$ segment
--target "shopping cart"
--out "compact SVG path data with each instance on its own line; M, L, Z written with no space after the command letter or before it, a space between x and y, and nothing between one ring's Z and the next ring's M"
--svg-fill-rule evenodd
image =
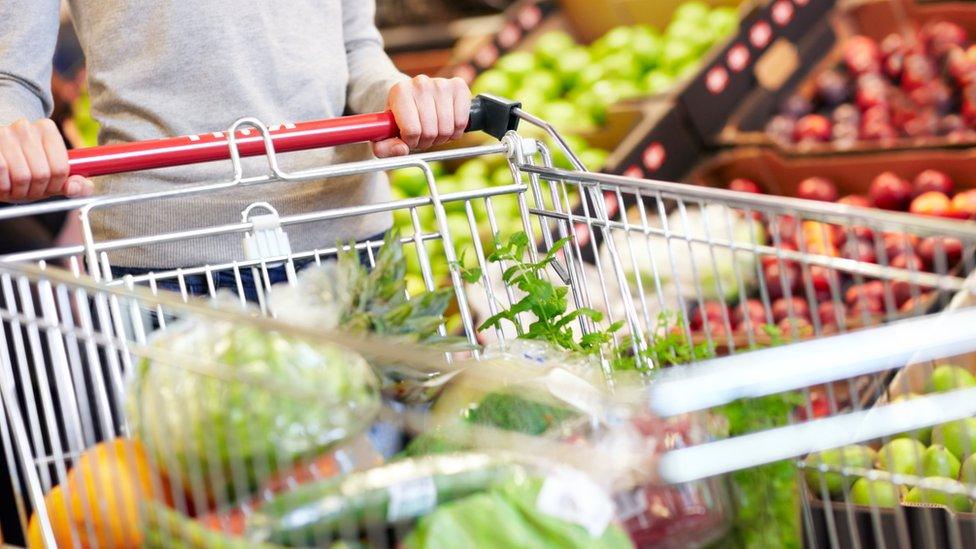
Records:
M387 138L397 132L391 114L376 114L270 129L255 119L242 119L224 133L86 150L72 155L72 171L90 176L230 158L233 177L228 181L148 194L99 197L4 209L3 218L79 208L85 238L82 244L0 257L4 348L0 352L3 413L0 429L22 529L34 510L43 539L52 544L56 525L43 497L64 481L84 450L103 440L132 434L125 417L126 381L147 358L197 377L207 374L181 364L199 362L200 356L158 353L152 343L180 319L203 318L203 324L242 326L314 342L335 342L372 357L447 367L442 355L287 326L270 318L255 318L246 307L249 280L258 311L271 318L283 314L274 308L271 271L283 269L287 283L298 283L297 265L325 262L344 246L328 242L313 250L291 250L287 230L305 223L402 210L412 222L400 241L416 257L427 290L450 284L463 335L473 344L490 339L506 341L538 320L529 309L513 317L512 323L479 332L478 322L517 305L525 294L503 281L509 265L491 260L493 247L511 237L500 229L496 204L513 196L521 229L534 244L525 251L552 283L568 287L568 310L587 308L603 314L573 316L575 334L610 333L612 341L598 354L603 373L613 382L621 360L648 377L660 367L795 340L848 332L933 311L971 289L976 231L967 224L844 206L588 173L551 126L505 101L484 97L475 102L473 125L500 139L499 143L286 173L279 168L277 153ZM91 231L92 211L145 201L183 199L276 181L305 182L403 168L423 170L430 196L359 207L281 215L265 203L245 208L243 221L105 241ZM113 252L237 234L243 243L239 261L114 278ZM810 379L797 374L794 387L806 387L801 411L810 418L864 409L883 393L887 370L867 370L803 385ZM512 184L441 194L430 163L488 156L509 162ZM218 298L217 272L229 272L236 283L236 304L207 304L189 295L188 279L203 280L208 298ZM308 395L265 379L219 379L221 383L264 387L270 395L315 405ZM538 126L577 169L555 169L547 142L514 132L519 120ZM449 279L436 279L430 268L430 251L438 242L450 265ZM454 245L461 227L448 222L448 210L463 213L470 249L467 257ZM245 176L241 157L265 155L270 173ZM173 503L182 511L211 503L206 488L194 482L195 497ZM84 509L70 539L95 530L94 509ZM355 244L374 264L378 240ZM419 219L429 211L437 223L434 231L424 230ZM693 396L701 389L681 385L677 395ZM547 260L547 254L564 237L567 243ZM719 404L702 398L696 410ZM665 481L684 481L665 469ZM167 282L179 292L160 291ZM793 368L779 368L785 379Z

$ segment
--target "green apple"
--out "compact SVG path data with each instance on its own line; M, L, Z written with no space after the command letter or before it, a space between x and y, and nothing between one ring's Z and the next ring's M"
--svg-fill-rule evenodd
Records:
M945 446L957 459L964 460L973 453L974 448L976 448L976 419L972 418L966 418L935 426L932 433L932 441Z
M961 466L959 476L959 480L969 485L976 484L976 454L973 454L964 461Z
M522 51L517 51L505 55L498 59L495 65L495 69L500 70L504 72L520 83L524 77L531 74L538 69L535 57L531 53Z
M645 92L649 94L657 94L665 92L671 89L674 84L674 77L666 72L659 70L653 70L644 77L643 83Z
M535 44L534 51L540 63L547 66L554 66L562 55L569 49L577 45L575 39L570 35L563 31L551 31L544 34L538 38Z
M912 431L895 435L895 438L910 438L918 440L926 445L930 444L931 440L932 427L927 427ZM922 396L914 393L905 393L894 398L891 402L893 403L918 398Z
M397 209L392 212L394 226L400 229L402 234L411 234L414 232L412 228L412 220L408 209Z
M687 64L696 60L698 56L694 48L689 42L685 40L669 38L665 42L662 53L661 64L662 69L674 74L681 68Z
M738 14L736 9L731 7L724 6L713 9L708 15L706 19L706 24L716 37L723 37L731 35L738 28L739 22Z
M642 26L634 35L631 50L634 53L644 69L653 69L659 65L663 51L663 40L648 27L645 30Z
M523 109L531 114L539 114L546 104L548 100L544 93L538 89L532 88L520 88L515 91L510 99L521 102Z
M542 111L542 118L551 124L561 132L579 132L592 130L596 125L590 116L585 112L581 112L574 104L567 101L560 100L549 103Z
M574 46L564 51L556 60L554 64L554 69L566 83L567 87L575 85L578 76L591 62L591 56L589 50L584 47L578 46Z
M472 231L465 213L462 201L462 208L460 212L452 213L448 215L447 222L450 235L453 242L458 253L466 246L470 246L472 239Z
M874 463L877 456L872 448L861 445L850 445L809 455L804 461L806 466L804 470L807 483L811 490L818 495L821 491L821 480L825 483L828 491L833 497L842 493L845 485L849 486L853 481L853 477L845 476L838 472L821 472L818 468L821 463L833 469L846 467L870 469Z
M937 486L931 488L913 487L908 493L905 499L905 503L943 505L956 512L969 512L974 505L966 495L953 492L965 490L965 485L953 479L942 477L934 477L925 480Z
M916 440L907 438L899 438L886 443L878 452L878 468L892 473L903 474L917 474L922 463L922 459L926 449L922 443Z
M406 284L408 293L412 296L424 293L427 290L422 277L414 273L408 273L405 277ZM413 255L416 259L416 254L405 254L408 255ZM417 270L419 274L419 266Z
M697 74L701 67L701 60L694 60L680 67L675 74L675 80L682 80L686 78L691 78Z
M881 508L894 508L898 506L900 498L900 491L898 487L892 483L884 480L870 480L866 478L859 478L852 485L850 494L852 502L857 505L869 506Z
M603 105L612 105L623 99L640 96L643 92L636 84L631 82L622 80L606 80L596 83L591 90Z
M537 71L536 73L525 76L523 80L521 90L538 90L541 95L547 100L555 99L561 96L563 91L563 81L554 73L547 71Z
M946 392L956 389L976 386L976 378L966 369L956 366L944 364L936 367L928 381L926 389L930 392Z
M960 461L950 452L943 446L936 444L928 448L922 456L922 467L923 475L927 477L948 477L955 478L959 475L960 467Z
M709 14L711 10L709 6L706 2L698 0L684 2L684 3L677 8L672 16L672 20L686 20L693 23L698 23L704 20Z
M610 79L614 79L635 81L642 75L642 67L640 61L633 51L621 51L609 55L603 58L599 63L605 68L604 77Z
M605 124L608 105L604 96L597 93L591 89L574 95L573 101L580 110L587 113L597 125Z
M507 98L511 98L515 87L515 83L512 77L504 71L493 69L484 72L475 79L472 85L472 92L475 94L485 93Z
M424 195L428 189L428 182L425 174L422 170L415 168L405 168L390 172L390 180L391 186L407 197L414 197Z
M609 31L602 37L593 43L591 47L591 52L597 57L603 57L616 52L628 50L631 45L634 32L633 27L625 26L619 26Z

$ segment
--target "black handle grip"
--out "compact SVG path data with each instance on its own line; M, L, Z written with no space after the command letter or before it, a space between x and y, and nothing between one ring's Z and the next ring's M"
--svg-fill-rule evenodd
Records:
M498 139L502 139L506 133L518 129L519 119L514 110L520 108L522 103L486 94L481 94L472 99L470 114L467 132L481 131Z

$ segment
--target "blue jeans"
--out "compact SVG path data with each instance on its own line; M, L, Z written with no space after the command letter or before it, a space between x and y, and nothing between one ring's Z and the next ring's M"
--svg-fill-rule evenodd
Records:
M251 302L257 302L257 287L264 287L263 278L263 269L257 269L258 285L254 281L254 269L242 267L239 271L242 291L246 299ZM214 290L226 289L238 293L237 277L233 269L211 272ZM184 286L188 295L206 295L210 292L206 274L196 274L183 276ZM112 267L112 276L116 279L129 275L141 276L156 272L164 272L172 270L171 268L160 268L154 269L123 267ZM287 281L286 265L267 268L268 281L272 286ZM174 277L156 281L156 287L161 290L182 292L179 280ZM295 272L299 272L315 262L314 257L294 261ZM359 251L360 263L368 268L372 268L367 249ZM365 239L372 243L383 241L387 233L383 232ZM322 256L323 260L336 257L332 254ZM374 255L379 245L373 245Z

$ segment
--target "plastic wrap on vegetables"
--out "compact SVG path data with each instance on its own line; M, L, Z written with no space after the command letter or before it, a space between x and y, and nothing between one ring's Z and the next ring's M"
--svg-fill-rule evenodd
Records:
M650 224L657 232L646 236L640 232L616 231L613 236L623 270L636 291L638 278L646 294L653 295L656 291L656 279L661 282L665 296L677 291L684 299L711 299L734 300L739 296L741 283L747 291L755 284L757 255L747 251L734 251L732 245L746 247L765 244L765 231L761 223L723 205L711 204L698 209L679 208L667 216L666 223ZM604 246L601 252L604 264L611 264L608 248ZM668 238L661 232L670 233Z
M455 295L449 287L408 297L406 290L406 264L403 247L396 231L391 231L375 255L375 264L370 270L361 264L359 253L350 247L339 251L337 260L308 268L300 274L295 285L275 288L272 294L272 307L279 320L317 330L340 329L351 334L375 334L390 339L433 345L440 350L451 351L472 349L465 339L442 336L441 331L445 311ZM426 370L394 362L373 363L384 376L384 393L402 400L427 401L440 389L442 372Z
M233 532L222 531L159 507L151 508L146 520L147 538L157 546L230 547L327 547L335 542L359 540L370 546L401 546L411 548L474 546L497 547L554 545L560 547L632 547L625 533L613 523L614 507L606 492L584 473L540 459L504 453L474 453L466 452L406 459L348 475L311 483L278 495L245 514L242 527Z
M191 319L172 324L150 340L129 381L127 412L133 434L142 440L173 483L195 488L190 495L198 504L233 502L242 498L280 470L303 458L316 455L358 433L371 423L380 407L378 380L362 356L337 345L315 343L246 325L226 322L200 322Z

